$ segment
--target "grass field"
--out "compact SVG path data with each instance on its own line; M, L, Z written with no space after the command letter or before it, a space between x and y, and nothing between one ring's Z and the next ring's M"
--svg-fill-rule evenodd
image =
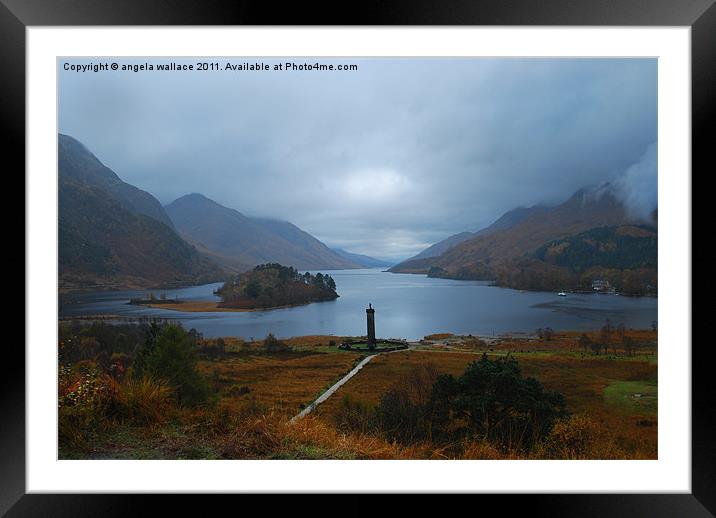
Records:
M217 361L200 361L199 369L209 378L220 396L220 405L232 411L239 411L251 406L267 410L270 409L282 415L293 416L351 369L363 356L356 353L325 353L304 351L266 355L237 355Z
M648 416L656 416L658 407L657 394L657 386L655 382L651 381L615 381L604 388L604 398L608 404L619 408L626 413L635 414L642 414Z
M642 349L639 356L585 354L578 350L575 336L568 335L551 342L508 338L492 344L480 343L470 339L462 343L423 345L423 349L381 355L368 364L333 397L318 408L317 415L328 422L332 421L343 397L375 406L394 381L417 365L432 364L441 373L459 375L471 361L478 359L484 351L489 357L511 354L517 358L524 375L534 377L548 389L558 391L565 396L568 410L574 414L584 414L595 420L605 435L633 458L657 458L657 368L655 347ZM655 332L637 332L643 343L655 343Z
M275 352L266 352L263 342L226 337L222 341L225 353L213 357L203 354L197 365L199 372L208 380L215 405L198 408L171 407L163 418L148 426L124 420L96 423L95 432L74 446L61 443L60 458L270 458L293 459L528 458L616 458L657 459L657 363L656 332L628 331L639 345L636 353L612 349L598 355L580 348L578 333L564 333L547 340L506 337L492 338L458 337L445 333L432 335L410 350L379 354L313 413L292 425L288 421L353 368L366 354L355 351L340 351L336 346L344 337L326 336L305 336L282 340L287 349ZM345 398L373 408L397 380L417 366L433 365L438 372L459 376L469 363L482 357L515 356L524 375L536 378L545 388L563 393L568 411L576 417L577 431L562 428L557 436L566 443L587 434L601 444L599 449L573 450L565 448L563 453L536 451L525 456L515 452L499 452L485 442L474 442L449 451L431 443L399 444L367 431L338 432L335 419ZM217 339L203 340L203 346L216 346Z

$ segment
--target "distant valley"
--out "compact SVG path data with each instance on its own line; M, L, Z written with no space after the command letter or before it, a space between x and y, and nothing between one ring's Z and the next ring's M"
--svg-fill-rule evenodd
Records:
M335 270L361 268L383 268L391 266L390 262L329 246L290 222L249 216L196 193L183 196L164 206L151 194L125 182L74 138L59 134L59 284L61 292L78 289L165 288L221 281L265 263L276 263L302 270ZM388 269L394 273L418 273L442 278L494 281L497 285L528 290L561 290L590 291L595 280L625 294L643 295L657 293L657 246L656 211L652 222L637 221L631 218L609 184L596 189L581 189L563 203L553 207L536 206L511 210L482 230L460 232L430 246L417 255Z
M167 288L221 281L263 263L277 263L303 270L323 270L386 266L382 261L340 250L333 250L311 235L289 222L249 217L196 193L183 196L165 207L151 194L123 181L116 173L107 167L79 141L61 133L58 137L59 237L59 291L120 289Z
M350 261L366 268L379 268L392 266L396 263L393 260L393 262L376 258L365 255L353 253L347 251L339 248L332 248L333 252Z

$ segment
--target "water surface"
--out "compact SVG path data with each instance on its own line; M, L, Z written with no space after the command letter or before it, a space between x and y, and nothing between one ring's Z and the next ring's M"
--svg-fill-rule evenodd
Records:
M74 296L61 302L60 317L84 315L109 314L132 318L151 316L179 320L187 329L195 328L207 337L230 336L260 339L270 331L279 337L317 334L345 336L364 335L366 331L365 309L370 302L376 310L376 334L383 338L419 339L428 334L442 332L487 336L509 333L533 334L539 328L550 327L556 330L597 330L609 319L615 326L622 322L627 328L649 328L657 318L657 298L593 294L569 294L566 298L550 292L528 292L491 286L486 282L429 278L424 275L394 274L375 269L323 271L335 279L340 297L334 301L266 311L244 312L194 313L150 308L127 304L130 298L146 296L151 292L185 300L220 300L212 293L221 284L211 284L180 289L89 293Z

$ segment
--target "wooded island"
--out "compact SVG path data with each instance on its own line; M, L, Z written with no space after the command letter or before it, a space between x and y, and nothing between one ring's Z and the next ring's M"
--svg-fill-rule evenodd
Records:
M335 300L338 296L336 289L336 284L332 277L319 272L314 275L308 272L302 274L292 267L287 267L274 262L256 266L253 270L240 274L232 280L228 281L215 292L222 298L217 308L262 309L283 306L306 304L312 302Z

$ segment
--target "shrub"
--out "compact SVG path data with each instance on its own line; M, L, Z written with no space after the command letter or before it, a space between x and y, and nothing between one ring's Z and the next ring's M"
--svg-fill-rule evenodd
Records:
M430 402L434 384L438 378L438 372L432 364L416 367L400 378L393 385L381 398L380 403L376 411L378 421L383 434L391 440L397 440L403 442L410 442L427 438L431 435L431 411Z
M272 333L268 333L268 334L264 340L264 347L267 352L286 352L291 350L291 347L287 345L283 342L277 339Z
M95 364L87 362L78 365L73 368L66 366L61 366L59 370L58 397L58 404L59 408L75 407L101 414L112 397L113 385L110 380Z
M87 441L93 433L105 425L108 412L111 409L115 394L115 390L113 380L101 372L94 363L86 362L73 368L66 366L60 366L59 372L58 395L58 440L61 448L68 448L83 450L87 448Z
M575 415L569 417L556 420L550 434L546 437L544 442L537 450L537 456L556 459L614 459L625 458L626 454L617 447L612 440L608 439L597 423L585 415Z
M248 386L232 385L227 391L228 394L232 396L239 396L247 394L251 392L251 390Z
M348 395L344 395L334 416L334 422L337 430L342 433L349 433L356 432L365 433L375 427L375 412L370 406L363 402L355 400Z
M140 378L147 376L165 380L175 389L178 403L193 406L206 402L209 394L209 389L207 381L197 370L197 350L196 339L192 334L188 333L179 324L168 324L163 326L153 326L147 335L145 343L138 352L135 362L135 374Z
M130 420L136 424L144 424L163 422L171 405L172 389L165 381L155 379L151 377L143 377L136 379L126 379L119 387L117 398L117 413L119 417Z
M517 360L510 356L490 360L483 354L482 358L469 364L463 375L458 378L448 375L442 375L435 382L431 399L431 416L433 432L448 436L452 435L465 436L497 444L505 450L529 449L549 433L555 420L566 415L564 398L561 394L545 390L535 378L522 378Z

